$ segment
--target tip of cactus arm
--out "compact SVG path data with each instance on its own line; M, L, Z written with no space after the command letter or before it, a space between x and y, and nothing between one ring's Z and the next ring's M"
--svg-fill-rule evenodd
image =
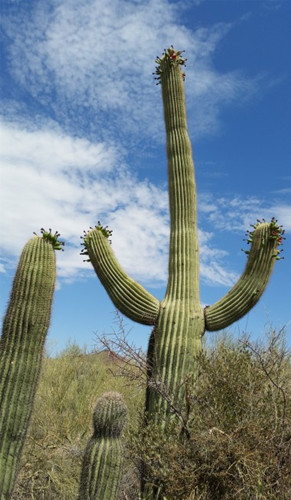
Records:
M60 234L57 230L55 233L52 233L52 229L50 227L48 231L46 229L42 228L41 227L40 231L44 240L49 241L52 245L54 250L59 250L64 251L63 247L65 244L65 242L59 240ZM34 232L35 235L38 236L37 233Z
M108 240L110 236L111 238L112 232L113 231L109 229L108 226L103 226L100 221L98 221L98 225L94 227L96 228L95 229L99 231L100 231Z
M157 64L155 71L152 75L155 75L155 80L157 80L157 85L161 84L161 78L163 73L171 69L175 65L186 66L187 59L182 57L181 54L186 51L176 51L172 45L168 49L164 49L164 51L161 57L157 56L155 60ZM185 79L185 73L181 73L184 81Z
M251 224L252 230L246 230L246 237L244 240L248 244L252 244L255 236L258 229L264 225L268 224L269 228L269 239L274 241L275 245L275 252L273 256L276 260L280 260L285 257L279 256L283 250L277 248L282 245L284 240L286 239L284 236L285 230L284 232L283 226L278 224L278 220L273 216L270 222L266 222L265 219L259 220L258 218L256 224ZM241 250L249 256L250 251L243 249ZM264 240L262 240L261 245L264 245Z
M109 242L111 245L111 241L109 238L112 234L112 230L109 229L108 226L103 226L99 220L97 224L95 227L91 227L86 231L82 231L84 232L83 236L79 237L84 241L81 244L83 247L80 253L83 256L88 256L88 249L90 246L90 242L92 238L92 233L93 231L97 231L101 233ZM89 262L92 260L88 259L83 260Z
M90 227L88 231L84 231L84 236L80 238L82 238L84 239L89 237L91 232L95 230L100 231L108 240L110 236L111 238L112 232L113 231L109 229L108 226L103 226L99 220L96 226L95 224L95 227Z

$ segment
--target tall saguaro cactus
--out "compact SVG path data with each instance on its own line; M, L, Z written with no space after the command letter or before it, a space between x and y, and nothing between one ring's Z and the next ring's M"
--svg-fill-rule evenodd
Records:
M50 321L51 308L55 284L56 271L55 250L60 249L62 244L58 240L58 233L53 234L42 229L42 236L36 236L28 241L22 252L14 280L10 300L4 321L2 335L0 343L0 500L8 500L11 496L19 466L22 450L26 436L32 409L40 371L43 353L43 348Z
M137 322L154 326L150 339L148 350L148 382L146 404L146 412L151 417L162 414L166 415L176 407L183 407L184 402L186 377L191 374L195 377L197 366L195 359L201 350L201 339L206 330L210 331L223 329L246 314L257 302L265 289L279 251L276 247L281 243L283 231L274 218L270 223L258 222L249 238L251 246L246 267L241 277L231 290L220 300L212 306L202 309L199 294L199 257L197 227L197 210L196 191L192 150L187 128L184 87L184 74L181 69L185 62L180 51L176 51L171 47L165 51L161 58L157 58L156 77L162 88L167 143L170 219L169 269L167 289L164 299L160 302L126 274L117 261L111 248L108 239L110 232L99 223L96 227L84 234L84 254L88 255L98 276L116 307L127 316ZM166 394L171 397L165 398L162 394Z

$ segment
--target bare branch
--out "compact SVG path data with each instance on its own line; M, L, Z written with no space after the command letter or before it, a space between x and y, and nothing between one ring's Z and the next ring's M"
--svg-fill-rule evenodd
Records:
M135 381L145 389L146 384L155 390L169 406L170 410L179 420L182 426L182 431L189 439L190 435L187 423L190 411L190 400L188 386L188 379L182 381L178 389L186 384L186 416L183 412L174 402L174 396L157 375L148 379L147 375L148 371L148 366L145 352L128 341L128 335L131 330L127 331L124 324L124 320L119 311L115 311L115 321L117 329L108 334L104 334L100 336L96 334L98 344L102 346L102 350L106 350L115 360L115 364L118 368L118 372L114 371L114 374L123 377L130 381Z

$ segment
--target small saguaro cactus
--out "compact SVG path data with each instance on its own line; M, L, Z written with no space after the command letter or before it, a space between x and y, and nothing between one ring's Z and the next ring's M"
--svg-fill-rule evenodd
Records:
M248 239L251 246L246 267L241 277L231 290L220 300L213 305L203 309L200 302L199 291L199 265L197 225L196 191L192 150L187 128L184 87L185 75L181 68L186 64L181 51L176 51L171 47L156 59L156 78L162 89L162 93L167 142L170 230L168 280L165 298L160 302L126 274L117 261L108 241L109 231L100 224L84 233L84 253L88 256L98 276L116 307L134 321L154 326L149 343L147 359L148 363L148 379L146 403L146 414L153 419L168 415L177 408L183 412L185 405L185 381L191 375L195 378L197 370L197 359L202 347L201 339L206 330L211 331L223 329L246 314L258 301L266 286L279 253L277 247L281 244L283 231L274 218L270 223L258 221Z
M40 371L43 353L43 347L49 326L56 274L55 250L61 250L63 243L58 240L59 233L53 234L42 229L42 236L35 236L27 242L22 252L14 280L8 308L3 323L3 329L0 344L0 500L7 500L11 497L17 474L31 414Z
M93 434L89 441L85 450L81 474L79 494L79 500L114 500L117 498L122 471L123 455L123 449L120 437L127 419L127 407L121 395L115 392L109 392L104 394L98 399L93 412Z

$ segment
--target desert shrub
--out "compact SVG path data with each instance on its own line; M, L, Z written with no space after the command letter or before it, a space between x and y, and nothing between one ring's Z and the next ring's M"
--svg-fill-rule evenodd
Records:
M226 336L212 347L207 349L199 358L199 371L198 384L190 393L190 410L187 423L188 434L181 435L181 428L175 419L164 427L166 432L162 434L160 425L144 426L142 416L140 428L131 434L129 444L135 465L144 464L148 481L156 484L160 499L208 499L291 499L291 378L290 355L284 350L283 331L271 333L266 345L252 345L246 337L237 342Z

